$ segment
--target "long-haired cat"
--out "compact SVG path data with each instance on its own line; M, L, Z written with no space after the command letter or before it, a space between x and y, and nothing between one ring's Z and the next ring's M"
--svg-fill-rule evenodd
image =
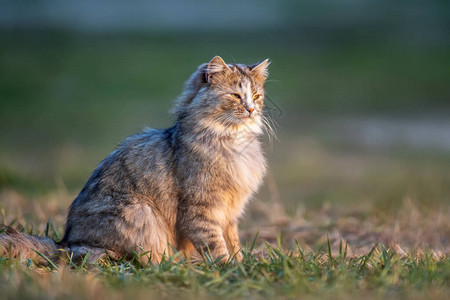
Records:
M109 156L100 163L70 207L63 239L57 243L48 238L30 236L8 227L0 237L0 254L9 254L16 257L41 259L33 249L51 258L56 258L61 247L77 258L89 253L92 260L106 253L113 257L121 257L132 251L137 252L148 251L152 261L158 262L164 254L170 254L173 248L187 254L211 254L213 259L227 260L231 257L241 258L237 223L247 202L259 187L265 172L266 164L258 137L262 134L263 122L264 83L268 75L268 59L255 65L227 64L218 55L208 63L202 64L186 83L184 91L173 109L176 121L172 127L165 129L148 129L123 141Z

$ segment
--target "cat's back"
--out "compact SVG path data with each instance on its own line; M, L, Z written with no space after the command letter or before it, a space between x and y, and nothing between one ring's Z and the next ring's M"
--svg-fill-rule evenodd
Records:
M99 164L90 177L87 183L73 203L71 207L72 208L99 201L109 200L124 199L132 195L141 195L146 197L153 201L157 198L161 198L164 194L173 194L169 189L173 189L172 170L173 159L172 146L172 136L173 128L166 129L147 129L140 133L129 137L125 140Z

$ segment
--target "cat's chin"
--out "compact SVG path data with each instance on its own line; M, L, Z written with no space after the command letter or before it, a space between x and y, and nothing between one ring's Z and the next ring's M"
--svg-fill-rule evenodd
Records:
M258 123L260 119L259 115L255 114L251 114L253 115L240 116L237 118L241 120L241 123Z
M239 118L239 122L235 124L237 125L238 131L244 131L250 133L254 133L258 134L262 133L261 123L259 117L255 115L256 116L251 116L243 117Z
M258 114L256 113L252 114L246 113L248 112L243 113L239 112L240 113L234 113L233 118L234 116L234 119L240 120L240 122L254 121L257 118Z
M215 131L220 134L227 134L239 132L245 132L254 134L258 134L262 133L261 118L257 115L244 115L240 114L238 115L234 114L230 114L222 118L216 119L211 123L210 121L202 122L203 125ZM221 121L225 119L227 121Z

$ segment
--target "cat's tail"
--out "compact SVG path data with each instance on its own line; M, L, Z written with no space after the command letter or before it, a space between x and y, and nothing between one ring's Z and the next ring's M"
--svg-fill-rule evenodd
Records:
M2 235L0 233L0 257L10 257L20 259L31 259L40 264L48 264L47 258L54 261L58 258L59 251L58 250L58 244L50 238L33 236L20 232L10 227L4 226Z

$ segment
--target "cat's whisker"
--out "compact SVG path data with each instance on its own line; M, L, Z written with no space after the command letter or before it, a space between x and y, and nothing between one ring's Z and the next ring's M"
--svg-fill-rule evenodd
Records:
M223 124L227 129L229 127L230 123L230 115L226 114L224 114L223 116L222 114Z
M217 120L220 124L221 126L226 127L227 127L226 123L227 119L225 115L220 115L217 119Z
M266 83L269 84L275 84L281 87L285 87L284 86L280 80L270 79L266 80Z
M268 130L275 136L276 136L276 132L274 128L274 127L271 122L272 121L271 118L268 117L264 115L261 115L261 119L263 122L267 130Z
M267 117L263 115L261 115L261 119L263 123L263 129L266 131L271 147L273 147L273 138L275 138L278 142L279 140L275 130L271 124L270 122L270 118Z
M271 124L269 124L271 128L271 129L276 136L276 128L279 127L279 128L281 127L270 115L270 113L267 117L267 115L262 115L265 120Z
M235 119L234 116L230 115L228 117L228 127L234 124L235 123Z
M266 132L269 139L269 143L271 144L272 147L273 141L273 131L272 131L270 126L264 118L261 118L263 122L263 128Z
M222 126L226 128L228 128L230 126L230 122L229 117L228 115L219 115L217 118L213 119L213 122L218 123Z

